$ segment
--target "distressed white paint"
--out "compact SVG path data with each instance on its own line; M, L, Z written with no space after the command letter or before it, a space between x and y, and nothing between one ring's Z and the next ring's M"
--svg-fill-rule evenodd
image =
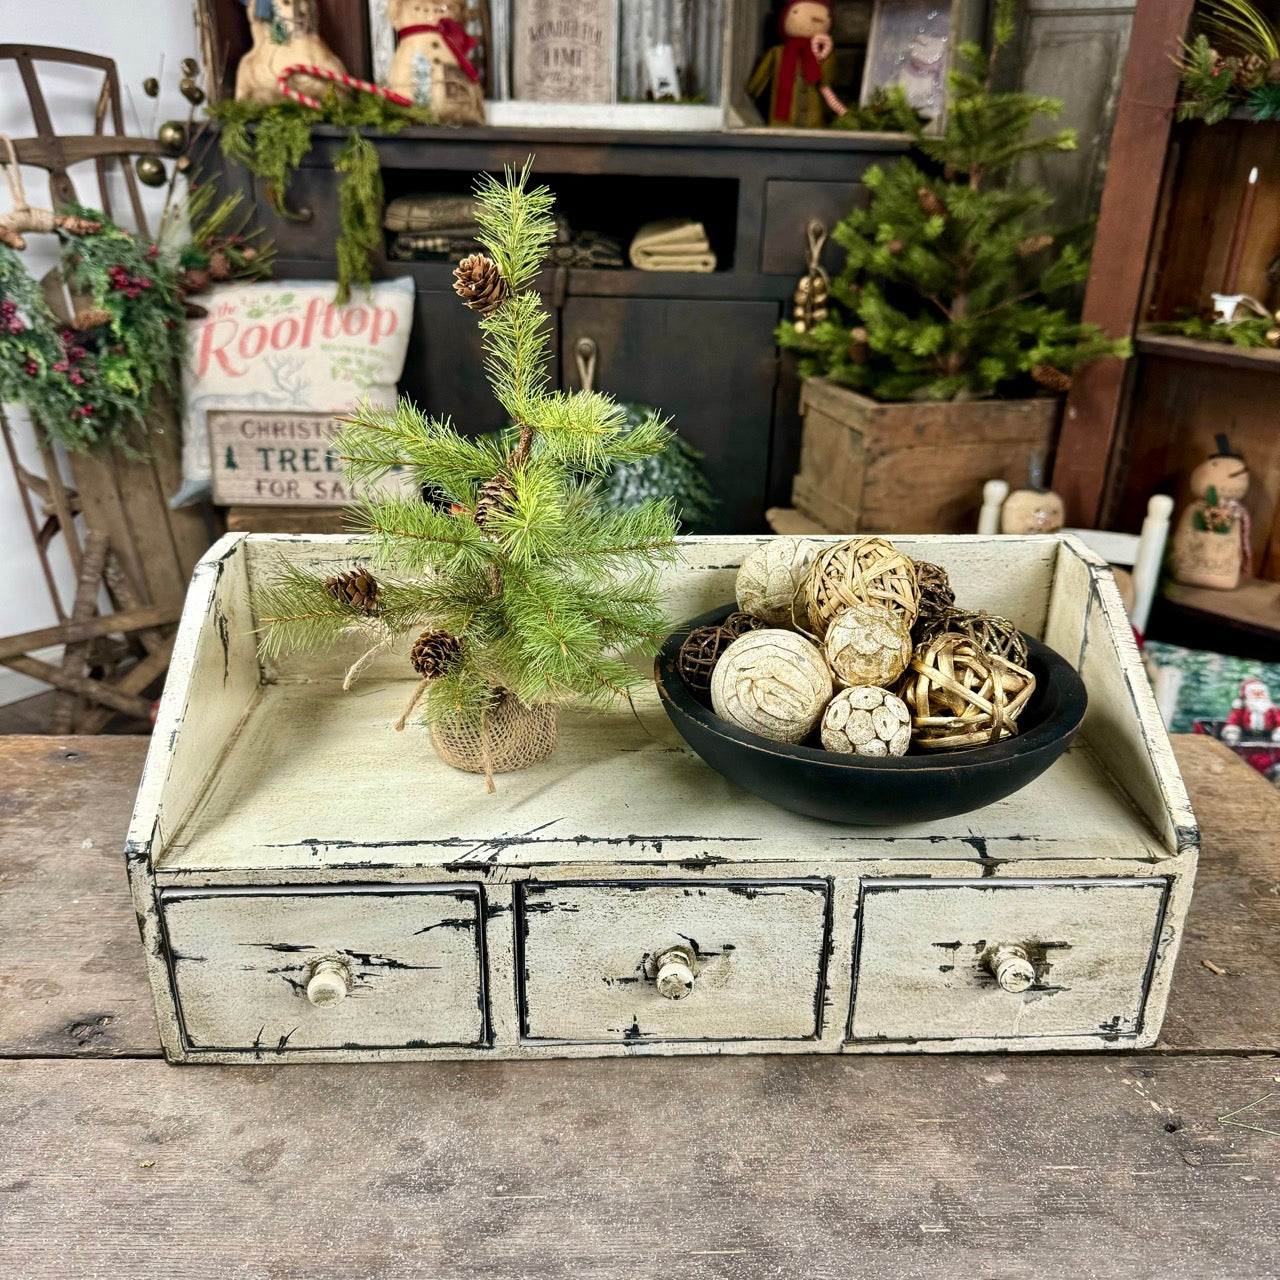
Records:
M736 789L700 761L676 736L651 688L610 716L564 715L559 750L544 764L500 779L496 795L435 759L422 729L392 730L411 688L403 653L389 653L349 695L340 691L344 655L296 656L261 670L254 646L253 589L283 557L318 567L347 566L366 552L353 538L237 536L223 540L196 572L131 830L128 862L165 1049L171 1058L210 1061L561 1056L687 1052L851 1052L1140 1047L1156 1038L1195 872L1197 832L1109 570L1080 543L1055 537L894 538L906 553L944 565L964 603L1008 614L1080 666L1092 703L1080 741L1029 788L971 815L889 829L842 828L790 815ZM666 579L668 614L676 621L732 600L735 572L757 538L686 539ZM999 989L984 951L1004 944L1036 950L1059 942L1051 975L1020 994ZM295 957L343 966L354 976L350 995L317 1008L306 999L311 973ZM656 958L677 945L694 950L689 995L677 1001L658 993ZM945 979L930 938L940 920L976 955L958 978ZM433 927L427 913L457 893L474 905L475 929ZM277 966L263 956L271 940L310 949ZM911 887L886 895L885 883L907 877ZM382 965L352 965L355 955L381 956ZM931 921L925 899L949 908Z

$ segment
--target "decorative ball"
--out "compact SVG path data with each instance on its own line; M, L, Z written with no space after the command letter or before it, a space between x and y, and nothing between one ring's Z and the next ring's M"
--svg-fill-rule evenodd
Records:
M803 539L775 537L758 545L747 554L738 572L735 585L735 594L740 610L760 619L771 627L790 627L794 625L793 608L816 549L813 543Z
M884 538L866 537L853 539L822 550L814 560L804 587L804 607L811 629L821 638L837 615L853 604L882 605L903 615L908 629L914 622L920 605L915 567L912 561Z
M176 120L164 121L157 132L157 139L166 150L172 154L177 154L185 147L187 140L187 127L183 122Z
M206 96L203 90L192 77L186 76L179 81L179 90L187 101L196 106L204 102Z
M158 78L154 77L146 77L142 83L143 91L147 97L154 98L158 97L160 90L160 84Z
M954 606L955 598L947 573L941 566L925 561L914 561L919 594L918 621Z
M779 629L766 629L747 634L729 645L716 667L711 682L712 705L716 714L745 730L776 741L798 744L809 735L817 724L833 692L832 679L820 648L796 633Z
M827 661L839 684L843 686L886 686L896 681L907 667L912 651L910 632L903 616L881 605L853 604L838 615L828 628L824 641L824 650Z
M1017 720L1035 689L1035 677L1021 666L981 650L968 636L946 632L916 652L900 693L912 715L913 739L921 749L944 750L991 744L1017 733Z
M720 657L736 637L729 634L725 626L706 625L693 629L681 644L676 663L677 671L686 688L697 697L705 698L710 692L712 676Z
M767 624L760 619L748 613L740 611L735 611L729 615L721 625L721 629L733 640L751 632L765 628Z
M966 636L976 644L979 649L1024 667L1028 659L1028 650L1024 636L1010 619L980 611L963 610L952 607L932 616L917 626L915 634L917 649L946 633L956 633Z
M199 70L198 64L194 58L190 57L184 57L179 64L181 73L184 77L195 77Z
M135 162L135 170L138 178L145 186L158 187L164 185L167 179L166 168L158 157L151 155L141 155Z
M822 745L827 751L873 757L902 756L907 752L911 739L911 715L905 703L895 695L879 687L860 686L844 689L836 693L823 715L821 726Z

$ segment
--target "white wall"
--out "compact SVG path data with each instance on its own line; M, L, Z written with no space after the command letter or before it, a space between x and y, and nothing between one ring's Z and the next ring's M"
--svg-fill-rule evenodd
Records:
M187 105L177 90L180 59L200 56L191 0L47 0L35 4L0 0L0 42L77 48L115 59L118 66L128 134L153 137L160 121L186 117ZM0 618L0 637L49 625L57 620L25 522L9 462L0 454ZM90 133L101 76L79 68L57 69L46 63L40 74L56 130L65 133ZM35 130L13 62L0 62L0 132L15 137L31 136ZM20 438L24 466L40 469L29 425L21 413L9 407L6 411ZM41 275L53 261L52 238L29 236L28 267ZM0 704L41 688L0 667ZM34 205L49 205L48 179L40 170L23 170L28 199ZM91 165L72 172L82 202L94 207L99 203L96 176ZM164 193L143 188L153 231ZM161 79L162 93L158 102L143 95L142 80L153 75ZM58 551L64 600L69 601L72 574ZM113 190L114 214L125 222L127 206ZM8 185L0 183L0 211L9 207Z

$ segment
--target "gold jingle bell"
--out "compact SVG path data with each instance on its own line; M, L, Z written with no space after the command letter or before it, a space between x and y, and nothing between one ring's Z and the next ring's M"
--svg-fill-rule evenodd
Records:
M820 255L827 236L826 230L817 219L811 219L806 229L809 251L808 255L807 272L798 282L793 294L793 326L798 333L804 333L827 320L830 314L828 303L830 292L830 281L820 262Z
M167 173L164 165L158 157L150 155L142 155L135 162L135 170L138 178L145 186L158 187L164 185L167 179Z
M170 120L163 123L158 130L157 139L167 152L177 155L187 144L187 128L183 122L175 120Z

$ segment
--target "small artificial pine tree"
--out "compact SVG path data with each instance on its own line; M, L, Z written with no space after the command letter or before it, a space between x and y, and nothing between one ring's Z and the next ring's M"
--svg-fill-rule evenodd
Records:
M831 295L850 320L836 314L805 332L786 322L778 330L780 344L800 351L802 376L826 376L884 401L969 399L1015 391L1027 375L1054 391L1067 389L1071 370L1105 355L1128 355L1128 343L1111 341L1098 327L1076 323L1058 299L1087 276L1088 260L1070 245L1054 251L1055 237L1040 224L1053 199L1043 190L1017 180L1010 171L1025 155L1074 149L1076 136L1069 129L1031 136L1037 116L1056 117L1060 101L1025 93L992 90L998 55L1014 34L1013 0L999 0L989 56L969 42L959 48L959 68L950 75L945 128L933 137L918 123L908 127L917 148L934 165L929 172L907 157L887 170L872 166L864 175L871 202L836 224L831 237L847 251L844 268L832 284Z
M624 409L604 394L549 390L549 325L533 282L555 233L547 188L528 189L529 163L521 173L480 177L477 187L482 253L465 260L456 271L456 291L480 317L486 376L516 430L509 439L469 438L403 400L394 410L366 406L347 422L333 444L361 497L358 514L372 541L372 562L331 577L286 563L257 598L264 652L325 647L352 633L367 641L366 653L348 674L348 684L369 657L400 642L421 679L399 728L417 705L428 724L455 731L476 728L501 699L513 696L528 707L576 702L604 706L645 679L627 659L627 650L655 653L665 629L657 601L656 564L674 553L675 517L669 501L656 499L625 511L609 511L600 502L600 477L615 466L664 451L672 435L657 415L629 424ZM409 474L417 491L375 487L398 470Z

